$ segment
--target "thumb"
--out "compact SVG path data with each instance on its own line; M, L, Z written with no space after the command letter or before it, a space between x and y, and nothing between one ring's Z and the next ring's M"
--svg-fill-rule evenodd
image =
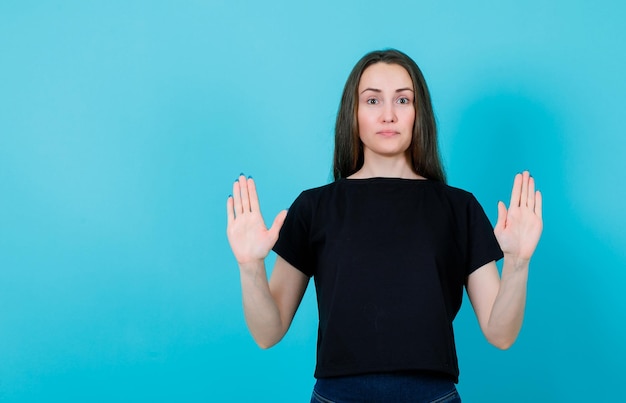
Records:
M496 224L494 228L494 232L498 232L504 230L506 223L507 214L507 210L505 205L502 201L498 201L498 216Z
M287 210L283 210L277 214L269 231L273 239L277 239L279 234L279 232L285 220L287 214Z

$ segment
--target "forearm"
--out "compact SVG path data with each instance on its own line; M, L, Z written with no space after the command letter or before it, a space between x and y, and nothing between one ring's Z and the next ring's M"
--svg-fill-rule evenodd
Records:
M277 304L271 293L265 267L264 260L254 262L245 264L240 264L240 274L243 304L245 320L252 335L257 344L262 348L269 348L278 342L283 336L285 332L283 328L279 309Z
M503 263L502 273L499 290L493 305L485 333L489 341L496 346L502 349L507 349L513 344L517 337L522 325L525 310L527 287L529 261L505 255Z

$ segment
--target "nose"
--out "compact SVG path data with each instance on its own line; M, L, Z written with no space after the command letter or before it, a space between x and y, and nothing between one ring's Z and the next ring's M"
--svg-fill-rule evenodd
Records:
M383 107L382 112L382 121L385 123L391 123L395 122L397 118L395 112L394 106L392 102L391 104L388 103Z

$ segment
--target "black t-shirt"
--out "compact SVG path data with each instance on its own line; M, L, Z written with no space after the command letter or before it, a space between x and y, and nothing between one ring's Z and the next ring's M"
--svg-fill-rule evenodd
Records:
M315 280L319 314L316 377L320 378L376 372L405 371L429 371L448 376L456 382L459 374L452 323L461 305L463 289L469 274L485 264L503 257L490 223L482 208L472 194L435 181L389 178L341 179L328 185L302 192L290 208L274 251L292 265Z

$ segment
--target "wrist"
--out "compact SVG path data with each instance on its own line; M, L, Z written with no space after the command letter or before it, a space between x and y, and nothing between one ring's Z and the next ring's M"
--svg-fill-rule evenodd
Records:
M241 262L237 262L240 269L240 272L245 273L249 273L253 274L258 272L260 270L264 269L265 265L264 264L264 259L255 259L246 261Z
M530 258L523 257L515 254L504 253L504 265L509 267L515 270L521 270L528 269L530 261Z

